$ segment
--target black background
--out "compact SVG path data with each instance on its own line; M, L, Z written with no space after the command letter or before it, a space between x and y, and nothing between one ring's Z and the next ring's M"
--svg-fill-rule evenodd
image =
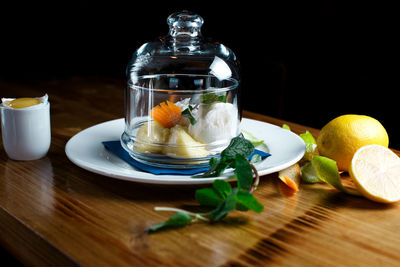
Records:
M186 9L197 13L205 19L202 34L224 44L235 52L241 63L244 109L320 128L334 117L348 113L371 115L381 121L389 133L392 148L400 148L400 131L397 120L397 91L399 87L395 43L398 33L395 9L378 2L325 1L298 1L294 3L285 1L199 1L193 2L117 1L101 2L93 1L15 2L1 4L1 50L0 79L26 80L43 79L76 75L94 75L109 76L124 79L126 65L133 52L142 44L168 33L166 19L170 13Z

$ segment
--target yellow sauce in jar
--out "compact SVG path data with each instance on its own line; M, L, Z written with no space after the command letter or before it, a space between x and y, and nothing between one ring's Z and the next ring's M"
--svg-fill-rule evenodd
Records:
M26 108L32 106L36 105L41 103L41 101L35 98L18 98L13 100L7 105L9 106L16 109Z

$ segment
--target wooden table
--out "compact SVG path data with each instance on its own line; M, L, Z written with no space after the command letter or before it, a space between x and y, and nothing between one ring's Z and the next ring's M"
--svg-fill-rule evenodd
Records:
M124 82L120 80L92 77L75 77L26 83L0 82L1 96L36 96L48 92L51 103L52 144L48 155L39 161L20 162L9 160L1 147L0 156L0 244L23 263L36 266L62 266L67 265L104 266L245 266L252 265L309 266L400 266L400 210L398 204L384 205L375 203L363 198L347 196L324 184L302 185L300 191L294 196L286 197L278 193L276 186L277 173L261 177L260 188L254 193L265 208L264 213L245 212L233 212L224 221L211 225L200 223L176 230L166 231L151 235L144 233L148 227L169 218L170 213L153 211L154 206L189 207L195 204L193 186L156 186L118 180L91 173L76 166L66 158L64 150L66 143L73 135L86 128L101 122L123 117L123 94ZM281 125L284 121L249 112L243 112L246 117ZM309 130L314 136L318 136L318 130L287 122L296 134Z

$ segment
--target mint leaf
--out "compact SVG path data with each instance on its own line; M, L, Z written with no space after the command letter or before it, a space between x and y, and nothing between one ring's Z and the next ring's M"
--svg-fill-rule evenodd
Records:
M181 116L188 118L190 123L192 124L190 125L193 125L197 123L197 121L194 117L192 113L193 108L190 104L187 108L181 112Z
M215 180L213 183L213 188L219 195L222 199L226 199L232 192L232 190L231 185L227 182L223 180Z
M229 183L223 180L215 180L213 183L213 188L205 188L196 190L195 195L196 201L200 204L204 206L207 206L216 207L222 203L232 192L232 189Z
M204 206L207 206L216 207L222 203L232 192L232 189L229 183L223 180L215 180L213 183L213 188L205 188L196 190L195 195L196 201L200 204Z
M230 163L225 160L226 159L221 159L218 163L218 159L214 158L211 158L210 161L210 169L204 173L192 177L195 178L201 178L216 177L220 176L229 165Z
M237 178L238 183L238 187L241 188L250 189L252 183L253 177L253 171L250 164L246 158L242 155L238 154L235 157L235 170L234 172Z
M228 147L224 149L221 153L220 159L219 161L215 158L210 159L210 169L206 172L202 174L193 177L196 178L217 177L221 175L228 166L235 168L235 159L236 155L242 155L243 157L247 157L253 153L255 149L253 144L249 140L245 139L241 133L240 135L232 139Z
M186 226L187 224L191 222L192 219L191 218L188 214L181 212L179 212L171 217L166 221L150 227L149 230L149 232L154 232L170 228L177 228Z
M244 190L239 190L236 196L237 202L237 204L241 204L240 205L245 207L248 209L255 211L256 213L260 213L262 212L264 208L262 204L260 204L256 198L249 192Z
M245 190L234 188L231 193L217 208L210 212L211 217L211 221L215 222L220 220L224 218L227 214L235 210L243 211L252 210L260 214L264 209L262 204L260 204L254 196L249 192Z
M224 94L220 94L208 93L210 94L206 94L202 95L202 103L207 104L211 104L215 102L222 102L226 103L227 101L226 95Z
M221 152L221 158L225 158L225 160L234 160L236 155L241 155L245 157L246 157L250 155L254 152L254 145L248 140L244 138L242 134L240 134L240 135L232 139L229 145L226 149Z
M211 221L215 222L220 220L224 218L227 214L236 209L237 199L236 200L236 195L238 191L238 188L234 188L231 193L217 208L210 212L211 220Z
M200 189L196 190L195 194L195 198L196 200L200 205L212 207L216 207L222 203L224 201L223 200L217 192L212 188L202 188L204 189Z

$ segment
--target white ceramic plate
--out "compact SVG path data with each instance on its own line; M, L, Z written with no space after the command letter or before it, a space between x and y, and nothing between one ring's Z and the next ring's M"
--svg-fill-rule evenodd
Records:
M158 184L199 184L212 183L215 179L228 178L232 176L232 171L226 171L221 177L213 178L194 178L184 175L156 175L139 170L124 161L106 149L101 142L106 141L119 140L120 137L124 130L124 119L118 119L95 125L80 132L71 138L66 145L65 151L68 158L75 164L89 171L114 178L130 181ZM260 176L279 171L294 164L301 159L305 151L305 144L299 136L289 131L268 123L244 118L241 123L241 128L249 132L257 138L263 140L268 147L268 151L271 155L262 161L255 164Z

